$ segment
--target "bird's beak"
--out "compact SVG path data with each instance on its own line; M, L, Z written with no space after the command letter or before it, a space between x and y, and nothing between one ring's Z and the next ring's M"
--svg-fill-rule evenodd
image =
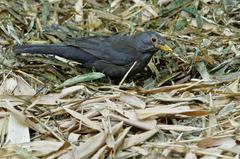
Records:
M173 51L172 48L165 44L157 44L155 47L165 52L172 52Z

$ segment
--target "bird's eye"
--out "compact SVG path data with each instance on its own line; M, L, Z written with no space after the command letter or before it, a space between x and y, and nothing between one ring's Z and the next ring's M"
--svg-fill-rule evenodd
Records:
M153 37L152 36L151 40L153 43L157 42L157 39Z

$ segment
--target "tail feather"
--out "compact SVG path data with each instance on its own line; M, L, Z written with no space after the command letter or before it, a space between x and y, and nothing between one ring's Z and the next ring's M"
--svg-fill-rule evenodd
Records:
M13 48L13 52L15 52L17 54L25 53L36 54L48 54L59 55L63 54L64 51L66 51L66 46L62 45L53 44L51 45L22 45L16 46Z
M16 46L13 48L13 52L17 54L25 53L36 54L48 54L55 55L66 58L67 59L74 60L79 62L84 63L91 61L95 59L96 58L80 48L69 46L57 44L52 44L50 45L22 45Z

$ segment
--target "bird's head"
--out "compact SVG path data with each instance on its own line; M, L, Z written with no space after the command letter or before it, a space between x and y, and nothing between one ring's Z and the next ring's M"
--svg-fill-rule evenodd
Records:
M140 52L147 52L145 53L152 52L157 52L155 51L160 50L166 52L172 52L172 49L166 44L166 40L158 33L153 31L149 31L147 32L143 32L136 35L135 36L135 43L136 41L138 47L137 49L142 51Z

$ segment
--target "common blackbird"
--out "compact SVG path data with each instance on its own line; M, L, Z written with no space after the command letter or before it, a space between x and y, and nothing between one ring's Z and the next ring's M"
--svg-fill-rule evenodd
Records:
M26 45L14 46L13 51L17 54L23 53L38 54L49 54L56 55L62 57L82 63L84 67L89 68L93 68L98 71L102 72L108 76L116 78L123 77L131 67L134 63L136 61L135 65L132 69L130 73L132 75L141 71L143 71L144 67L147 65L154 53L160 50L167 52L173 51L166 43L165 39L156 32L149 31L137 34L133 36L120 35L106 36L95 36L85 37L74 39L68 39L62 44L36 45Z

